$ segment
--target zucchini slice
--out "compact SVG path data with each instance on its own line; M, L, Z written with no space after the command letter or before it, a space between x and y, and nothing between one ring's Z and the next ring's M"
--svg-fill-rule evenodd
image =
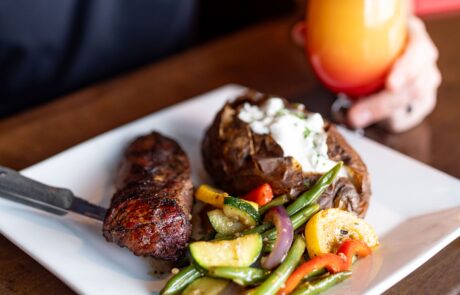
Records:
M233 197L228 197L224 199L223 211L226 216L238 220L242 223L247 226L255 226L259 223L260 219L260 215L255 207L250 203L242 199L237 198Z
M216 232L221 234L228 235L232 235L236 233L240 232L246 228L246 226L237 220L230 218L225 215L223 211L219 209L216 209L211 211L207 212L208 217L212 226Z
M228 266L229 267L245 267L249 266L256 261L260 254L263 246L262 238L260 234L250 234L231 240L219 240L206 242L204 241L194 242L190 244L190 249L191 255L195 262L202 268L207 269L214 267Z
M229 281L221 279L216 279L207 277L203 277L198 279L192 283L183 291L182 295L217 295L221 294L226 287L228 285Z

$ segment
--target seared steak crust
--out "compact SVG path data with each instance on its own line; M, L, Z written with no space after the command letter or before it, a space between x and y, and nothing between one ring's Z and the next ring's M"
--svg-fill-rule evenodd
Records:
M167 260L174 261L181 257L188 244L191 233L191 213L193 190L191 181L189 161L185 153L176 142L156 132L138 138L129 145L125 152L124 158L121 164L116 182L116 191L113 197L103 225L103 234L107 241L116 243L131 250L135 255L152 257Z

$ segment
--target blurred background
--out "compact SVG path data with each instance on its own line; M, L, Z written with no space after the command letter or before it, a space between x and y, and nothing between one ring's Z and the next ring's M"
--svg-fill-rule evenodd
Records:
M202 0L138 0L134 1L112 0L2 0L0 6L0 117L5 117L35 106L81 88L118 75L185 50L269 19L273 19L297 13L299 20L304 17L305 0L224 0L220 1ZM454 9L460 7L460 0L417 0L414 5L418 14L424 14Z
M34 1L18 0L6 0L0 2L0 117L4 117L37 105L75 90L134 69L141 66L161 59L270 18L280 17L297 9L303 1L287 0L225 0L221 1L203 0L138 0L134 1L112 0L38 0Z

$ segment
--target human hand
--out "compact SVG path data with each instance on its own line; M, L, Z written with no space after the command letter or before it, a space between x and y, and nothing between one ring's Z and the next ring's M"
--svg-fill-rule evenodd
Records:
M392 132L403 132L419 124L435 107L437 90L441 81L441 76L436 64L438 57L438 52L434 44L429 36L423 23L418 17L411 16L408 21L408 42L404 51L394 64L387 77L384 89L376 93L363 98L353 104L347 114L347 120L350 126L357 128L363 128L376 123ZM305 26L301 23L297 23L292 30L293 41L297 44L303 46L304 42Z

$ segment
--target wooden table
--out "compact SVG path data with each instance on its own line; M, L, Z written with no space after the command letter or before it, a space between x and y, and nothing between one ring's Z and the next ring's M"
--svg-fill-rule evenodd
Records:
M310 109L327 114L333 97L318 84L308 67L303 53L290 42L289 31L293 18L285 18L261 24L238 33L199 47L115 79L87 88L35 109L0 121L0 164L20 170L92 137L160 109L227 83L237 83L304 102ZM426 20L430 32L440 51L440 66L443 76L443 83L439 92L439 102L435 111L418 127L404 134L390 135L373 128L366 131L366 135L456 177L460 177L460 97L460 39L458 35L460 24L460 14L439 17ZM0 236L0 294L73 294L70 289L49 272L5 238ZM386 294L460 294L460 240L459 238L416 271L389 290Z

